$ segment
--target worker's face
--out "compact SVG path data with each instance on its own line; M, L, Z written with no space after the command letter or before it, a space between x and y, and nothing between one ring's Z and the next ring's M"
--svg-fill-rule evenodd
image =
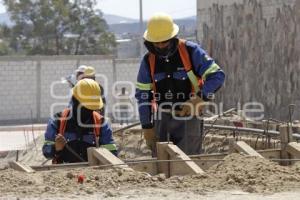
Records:
M84 73L82 72L78 72L76 75L76 79L77 81L81 80Z
M171 44L170 40L165 41L159 42L154 42L153 45L157 52L162 55L166 55L168 53L170 49L169 46L170 48L170 42Z
M153 43L153 44L155 48L162 49L163 49L167 48L170 44L170 40L166 40L168 41L156 42Z

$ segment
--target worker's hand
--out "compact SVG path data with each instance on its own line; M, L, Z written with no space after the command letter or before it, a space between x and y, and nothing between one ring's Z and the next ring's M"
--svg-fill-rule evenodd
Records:
M185 116L199 116L201 113L203 109L204 105L204 101L197 95L196 96L191 98L191 99L187 101L181 106L181 110L179 112L175 112L180 116L182 117Z
M60 151L64 149L66 142L65 137L60 134L58 134L55 139L55 149L56 151Z
M156 140L157 142L156 135L154 129L155 128L150 128L152 129L143 129L144 134L144 138L146 141L146 145L153 151L155 150L156 146Z

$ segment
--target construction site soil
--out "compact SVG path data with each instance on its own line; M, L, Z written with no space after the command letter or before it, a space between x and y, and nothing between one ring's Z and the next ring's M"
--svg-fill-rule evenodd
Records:
M90 167L82 168L53 170L30 173L24 173L7 168L7 161L15 159L17 153L11 153L4 159L0 160L1 165L0 176L0 199L61 199L65 200L72 199L164 199L225 199L239 199L247 197L247 199L299 199L300 175L300 165L296 164L292 166L286 167L262 158L250 157L238 154L230 154L222 161L208 169L204 175L179 176L175 176L168 178L163 174L152 176L144 172L130 171L122 169L98 169ZM116 135L115 138L120 150L120 159L139 158L150 158L150 152L146 147L139 131L132 133L129 132ZM31 165L41 165L45 160L41 152L41 147L44 139L41 137L36 140L35 146L32 144L26 151L19 153L19 161ZM78 183L78 177L82 175L84 179L83 183Z
M71 169L37 172L30 174L7 169L0 171L0 197L13 197L48 198L63 197L66 199L86 197L90 195L102 195L102 197L115 197L122 195L122 191L159 189L172 191L180 193L181 192L190 193L196 196L207 194L217 191L230 191L234 190L249 193L259 193L268 194L286 191L296 191L300 186L300 166L284 167L261 158L249 157L237 154L232 154L226 157L224 161L210 168L205 175L179 176L174 176L170 178L166 178L164 174L159 174L155 176L151 176L146 173L133 171L128 171L121 169L113 169L105 170L90 168ZM78 178L81 174L85 177L83 183L78 183Z

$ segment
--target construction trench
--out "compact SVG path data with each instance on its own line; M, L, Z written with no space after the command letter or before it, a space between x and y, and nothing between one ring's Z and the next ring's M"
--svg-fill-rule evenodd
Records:
M300 129L298 124L268 122L267 127L265 121L261 123L237 120L231 116L220 116L206 120L204 128L203 154L186 156L177 146L167 142L157 144L157 158L151 158L151 152L147 149L142 136L141 130L137 123L128 128L115 128L114 136L120 152L118 158L105 149L90 148L88 162L69 164L53 165L42 156L41 149L43 142L43 127L29 128L37 134L40 130L40 136L23 151L9 153L6 158L0 159L1 166L0 175L0 199L20 199L24 198L51 199L100 199L104 198L111 199L179 199L184 198L199 199L204 197L208 199L222 199L225 194L228 199L248 197L267 199L269 194L272 197L296 199L297 189L300 185L300 164L300 145L296 142L300 138L296 131Z

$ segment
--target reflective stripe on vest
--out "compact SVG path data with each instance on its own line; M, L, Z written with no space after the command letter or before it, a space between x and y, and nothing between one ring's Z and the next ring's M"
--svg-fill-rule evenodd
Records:
M138 82L137 81L136 86L137 88L141 90L151 90L152 87L152 83L147 83L149 84L145 83L147 84Z
M101 126L103 118L98 112L94 111L93 112L94 130L95 137L98 138L100 137L101 133ZM68 116L70 112L70 110L69 108L65 108L62 113L62 117L61 115L60 120L59 132L58 134L64 135L66 127ZM97 144L97 141L96 142Z
M192 69L192 66L187 49L185 43L186 41L182 39L179 39L178 48L180 56L184 66L184 68L187 74L192 86L192 93L196 93L200 90L203 85L203 80L199 77L196 76ZM154 79L155 67L155 56L153 53L149 53L149 59L148 57L150 67L150 71L152 80L152 84L154 93L156 93L156 87Z

